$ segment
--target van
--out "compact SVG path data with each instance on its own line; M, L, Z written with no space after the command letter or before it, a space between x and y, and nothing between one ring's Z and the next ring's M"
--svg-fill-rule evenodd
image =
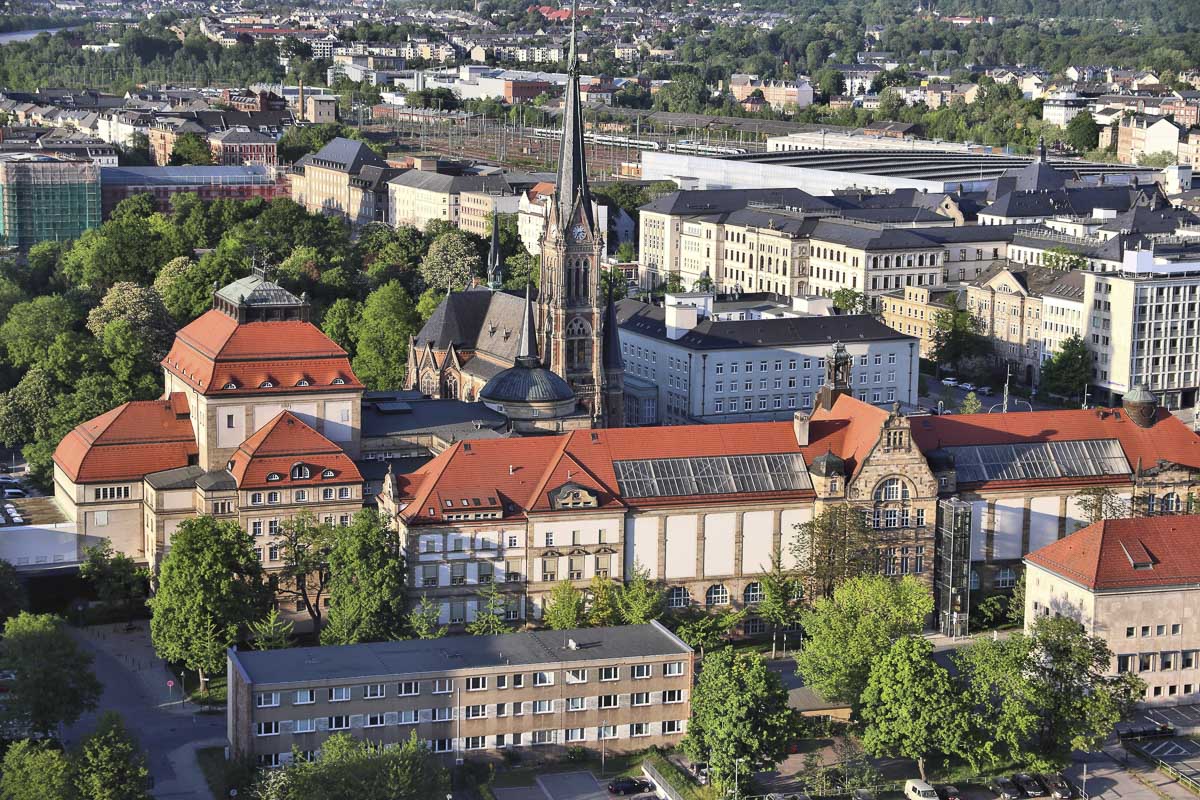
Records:
M937 800L937 794L934 788L928 783L924 781L916 779L910 779L905 782L904 791L905 798L908 800Z

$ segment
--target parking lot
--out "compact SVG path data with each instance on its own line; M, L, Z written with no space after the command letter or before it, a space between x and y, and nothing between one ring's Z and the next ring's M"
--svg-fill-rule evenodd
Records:
M493 790L497 800L609 800L611 796L606 791L607 781L602 782L589 772L546 773L537 777L535 787L502 788ZM642 797L651 798L654 794L634 795L634 800Z
M1149 709L1142 711L1141 715L1156 722L1166 722L1182 732L1189 732L1193 728L1200 728L1200 707L1193 705L1178 706Z
M1169 765L1180 774L1196 782L1200 782L1200 743L1183 737L1164 738L1139 740L1136 744L1142 752Z

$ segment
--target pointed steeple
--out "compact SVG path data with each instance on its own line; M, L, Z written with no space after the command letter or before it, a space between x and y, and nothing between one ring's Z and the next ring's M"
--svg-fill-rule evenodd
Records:
M503 263L500 243L499 228L499 218L497 213L493 212L492 219L492 228L487 270L489 286L493 291L501 290L503 283L502 267Z
M541 363L537 348L537 335L535 325L535 319L530 292L530 286L527 282L526 288L524 310L517 353L515 361L516 365L529 368L540 367Z
M1039 137L1038 146L1038 161L1045 164L1047 160L1047 152L1044 137Z
M603 334L601 360L603 369L623 372L624 368L619 334L617 314L613 300L609 298L606 305L603 323Z
M577 0L572 0L570 46L568 61L568 80L564 96L563 115L563 131L561 140L555 202L559 212L559 225L564 227L570 222L576 203L581 203L588 223L594 231L590 190L587 181L583 118L579 87L579 68L577 54Z

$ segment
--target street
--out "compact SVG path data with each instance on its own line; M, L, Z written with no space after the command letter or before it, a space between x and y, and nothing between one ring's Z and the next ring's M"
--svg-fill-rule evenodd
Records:
M123 625L104 625L72 630L78 641L94 657L93 670L104 687L98 710L83 715L79 721L64 730L64 746L74 747L92 731L99 716L106 711L117 711L147 754L154 796L163 800L212 800L194 754L197 746L222 746L225 742L225 714L196 714L191 706L182 709L178 703L179 689L175 689L176 702L167 702L167 681L172 677L161 660L155 657L149 639L148 622L140 621L136 630L126 633Z

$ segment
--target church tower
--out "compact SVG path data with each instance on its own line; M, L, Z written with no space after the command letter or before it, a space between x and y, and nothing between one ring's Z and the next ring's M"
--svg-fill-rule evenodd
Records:
M581 404L591 413L595 427L623 427L623 371L616 329L606 336L605 325L615 327L616 312L607 313L600 279L606 238L596 219L587 178L583 118L579 87L579 66L576 51L577 6L573 3L568 78L564 100L563 127L556 187L542 236L538 310L542 358L549 369L566 379Z

